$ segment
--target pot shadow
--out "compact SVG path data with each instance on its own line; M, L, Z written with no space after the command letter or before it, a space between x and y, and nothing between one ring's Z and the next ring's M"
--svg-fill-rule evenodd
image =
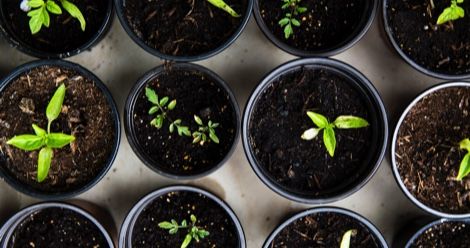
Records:
M9 186L2 180L0 180L0 203L1 201L0 208L0 229L3 224L6 221L12 216L19 210L21 205L20 202L20 194L14 190L14 189Z

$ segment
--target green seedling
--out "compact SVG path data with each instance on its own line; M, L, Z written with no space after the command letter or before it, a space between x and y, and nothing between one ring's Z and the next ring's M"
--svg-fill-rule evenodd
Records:
M469 175L470 173L470 141L468 138L463 140L459 143L460 149L468 151L467 152L467 153L462 160L460 164L460 166L457 178L456 179L460 181L465 177Z
M6 142L8 144L23 150L28 151L40 150L38 157L37 182L41 182L45 180L48 174L53 156L53 149L61 149L75 140L74 136L61 133L51 133L51 125L54 120L56 120L61 112L63 102L65 97L66 89L65 85L63 83L55 92L48 105L46 111L46 115L48 120L47 131L34 124L31 124L35 134L27 134L15 136Z
M294 33L294 29L293 31L294 26L296 27L300 27L301 23L296 17L297 16L307 11L307 9L308 8L299 6L301 0L282 0L283 4L281 8L288 11L285 13L285 17L281 19L278 23L280 26L284 28L284 33L285 39L289 39Z
M62 13L62 8L67 11L72 17L77 19L80 23L82 31L85 31L86 26L86 22L84 17L80 10L76 5L71 2L67 0L58 0L63 8L56 4L57 0L23 0L21 7L23 11L28 12L27 14L30 18L29 25L31 33L34 34L38 33L41 30L42 26L49 27L50 23L50 17L49 13L56 15L61 15Z
M311 128L305 131L301 136L302 139L307 140L311 140L318 136L318 134L323 130L323 141L326 148L330 156L333 157L335 152L336 144L335 132L334 130L335 128L342 129L346 129L361 128L369 126L369 123L364 119L359 117L353 116L338 116L333 123L330 123L326 117L320 114L314 112L308 111L307 114L308 116L318 128Z
M179 225L176 220L172 219L170 222L166 221L159 223L158 226L163 229L169 230L169 234L173 235L177 233L180 229L188 229L188 233L187 233L183 242L181 245L181 248L185 248L189 246L189 245L193 239L197 242L198 242L206 237L209 236L209 232L196 225L197 219L195 215L191 215L190 218L191 223L189 223L185 220L182 221Z
M351 237L356 235L357 234L357 230L351 229L344 233L340 244L340 248L350 248L350 243Z
M439 25L452 21L462 18L465 16L465 10L457 4L460 4L464 2L464 0L451 0L451 5L443 10L443 11L439 16L437 21L437 25Z
M198 143L202 146L203 145L211 139L214 143L219 144L219 139L216 134L215 132L215 128L219 127L219 123L214 123L210 120L209 120L207 125L205 125L200 117L194 114L194 118L195 122L199 125L198 131L194 131L192 134L193 139L193 143Z
M222 0L206 0L214 6L223 10L228 13L233 17L235 17L237 18L241 16L227 4Z

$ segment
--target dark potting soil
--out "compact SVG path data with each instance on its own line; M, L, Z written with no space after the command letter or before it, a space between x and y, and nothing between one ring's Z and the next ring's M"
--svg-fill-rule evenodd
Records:
M79 21L71 16L62 8L62 15L50 14L50 24L49 28L43 26L39 33L32 35L29 26L29 18L26 13L20 9L20 0L10 1L1 1L1 4L2 18L10 31L9 33L22 43L35 49L51 53L61 53L71 51L80 47L89 41L98 31L102 26L106 16L109 0L69 0L77 6L81 11L86 21L86 26L85 31L82 31ZM60 6L59 0L55 2Z
M439 90L421 99L409 112L403 121L398 132L395 156L401 179L410 193L425 205L439 211L455 214L470 212L470 178L466 177L460 182L455 180L459 169L460 163L466 152L459 149L459 141L469 137L470 131L470 87L453 87Z
M259 0L260 12L263 21L275 36L286 44L297 49L307 51L316 51L333 48L343 44L352 38L362 27L363 19L368 18L371 0L353 0L331 1L304 0L299 3L299 6L309 9L295 18L301 22L301 27L293 27L294 35L286 40L284 36L284 28L277 23L285 17L286 13L290 13L290 10L282 9L283 2L279 0Z
M334 158L329 156L323 143L323 131L314 140L306 141L301 139L302 132L316 126L305 113L310 110L326 116L331 122L340 115L353 115L364 118L374 125L369 118L371 116L365 104L361 99L363 96L351 86L350 80L327 69L302 67L278 77L263 92L259 97L254 108L250 119L249 134L250 142L256 158L260 165L274 181L291 191L317 197L329 196L347 188L350 183L354 182L369 163L365 160L371 149L372 131L371 127L356 129L335 129L337 144Z
M112 152L115 138L114 120L106 98L93 81L72 70L54 66L42 66L22 74L2 91L0 97L0 169L5 173L15 178L20 182L38 191L51 193L72 191L84 186L92 181L104 168L108 159ZM37 161L38 151L27 152L6 144L7 140L16 135L25 134L34 134L31 124L36 124L43 128L47 128L46 108L54 92L61 83L65 84L67 88L62 111L58 118L52 123L51 132L61 132L74 135L76 139L71 145L60 149L54 149L54 155L47 179L41 183L37 183Z
M232 7L236 12L242 16L237 18L220 9L215 7L206 0L180 0L164 1L150 0L146 1L136 0L127 0L124 8L124 12L128 22L134 33L140 38L149 46L154 48L163 54L175 56L194 56L209 52L217 48L227 41L236 31L240 27L248 5L248 0L226 0L225 3Z
M95 224L85 217L73 211L57 207L51 207L34 212L27 217L18 225L11 238L8 244L9 248L35 247L40 248L53 247L58 248L81 247L100 247L105 248L109 246L103 234Z
M450 6L451 0L435 1L409 0L405 1L401 0L388 0L387 14L393 36L399 46L403 52L419 65L435 72L455 75L466 74L470 73L470 32L470 19L469 15L465 15L465 17L447 24L439 25L435 25L439 16L446 7ZM465 13L470 13L470 2L466 1L458 5L465 9ZM433 9L431 2L435 3Z
M236 226L226 211L214 201L204 195L193 192L183 191L176 191L161 196L157 198L144 209L136 221L133 232L132 241L133 247L146 248L169 248L180 247L188 231L187 229L180 229L177 233L172 235L168 233L168 230L162 229L157 225L161 222L175 220L180 224L184 220L191 224L190 217L193 213L197 218L196 226L202 228L211 234L198 242L193 240L189 247L207 248L218 247L226 247L234 248L239 247L239 241Z
M235 139L237 126L235 109L230 100L228 93L212 78L204 73L191 69L175 69L167 69L162 73L151 80L139 93L134 108L131 113L133 117L133 128L135 132L139 148L152 160L155 167L165 172L180 175L192 175L202 173L209 170L221 162L230 150ZM175 130L174 134L169 132L169 126L175 119L182 119L182 125L188 126L191 131L195 131L199 128L194 120L194 115L198 115L206 125L209 119L221 125L214 129L221 143L217 144L211 141L201 145L192 143L193 137L179 136ZM162 129L158 129L150 124L157 114L150 115L149 110L153 105L145 95L145 87L149 87L157 93L160 99L165 96L177 101L176 108L167 112L168 118L164 121Z
M350 246L352 248L378 248L382 247L376 239L377 239L365 225L346 215L335 213L323 212L325 213L316 213L300 218L283 229L275 238L272 242L270 247L275 248L298 247L326 248L339 247L344 233L350 230L354 230L358 233L352 236Z
M466 223L454 221L449 221L443 223L432 226L423 233L415 240L411 246L411 248L468 248L470 245L470 225Z

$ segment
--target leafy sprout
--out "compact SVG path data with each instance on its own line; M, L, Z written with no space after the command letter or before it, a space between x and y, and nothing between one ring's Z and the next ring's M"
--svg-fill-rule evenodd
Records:
M342 129L346 129L361 128L369 126L369 123L365 119L358 117L350 115L338 116L333 123L330 123L326 117L320 114L308 110L307 115L313 122L318 128L311 128L305 131L301 136L302 139L307 140L311 140L315 138L323 130L323 141L326 148L330 156L333 158L336 146L335 128Z
M180 229L188 229L188 232L185 237L182 244L181 243L181 248L185 248L189 246L189 245L193 239L197 242L198 242L206 237L209 236L210 233L202 228L196 225L197 221L197 220L196 216L192 214L190 218L191 223L189 223L185 220L183 220L179 225L177 221L173 219L169 222L167 221L161 222L157 225L162 229L164 229L169 230L169 234L173 235L177 233Z
M302 23L295 17L307 11L307 9L308 8L299 6L299 4L301 0L282 0L283 4L281 8L288 11L285 15L285 17L281 19L278 23L281 27L284 27L284 33L285 39L289 39L293 34L294 33L293 29L294 25L295 27L299 27Z
M235 17L237 18L241 16L227 4L222 0L206 0L214 6L223 10L228 13L233 17Z
M348 248L350 247L350 243L351 237L356 235L358 230L352 229L347 231L343 234L342 239L340 244L340 248Z
M456 179L460 181L465 177L470 174L470 141L468 138L463 140L458 144L460 145L460 149L468 151L467 152L467 153L461 161L459 171Z
M464 2L464 0L451 0L451 5L443 10L443 11L439 16L437 21L437 25L439 25L452 21L462 18L465 16L465 10L457 4L460 4Z
M194 131L192 135L193 139L193 143L198 143L202 146L203 145L211 139L214 143L219 144L219 139L216 134L215 132L215 128L219 127L219 123L214 123L210 120L209 120L207 125L205 125L200 117L194 114L194 118L195 122L199 125L198 131Z
M51 133L51 125L54 120L56 120L61 112L63 102L65 97L66 89L65 85L63 83L55 92L46 109L46 115L48 120L47 131L34 124L31 124L35 134L27 134L15 136L6 142L8 144L23 150L28 151L40 150L38 156L37 181L41 182L45 180L48 174L53 156L53 149L57 149L65 147L75 140L74 136L61 133Z

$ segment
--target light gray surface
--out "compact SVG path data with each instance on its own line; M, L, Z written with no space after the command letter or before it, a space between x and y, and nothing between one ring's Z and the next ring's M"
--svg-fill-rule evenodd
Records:
M213 174L201 180L183 182L205 187L216 193L230 204L240 219L244 228L249 248L261 247L266 237L285 216L313 206L294 203L280 197L268 189L256 176L249 165L240 141L235 152L225 165ZM383 33L379 15L367 35L354 47L334 58L350 63L364 74L371 80L383 97L391 122L391 134L396 119L408 103L421 91L440 81L418 73L400 59L390 47ZM262 77L275 67L294 58L278 49L265 38L252 18L240 38L230 47L219 55L199 63L216 72L229 83L234 91L242 111L249 95ZM112 28L104 40L89 52L85 52L68 60L80 63L98 75L108 86L116 101L122 117L125 100L130 89L136 80L145 72L162 63L159 59L145 52L130 40L115 17ZM112 169L99 184L79 198L91 201L109 209L119 227L127 212L138 199L150 191L159 187L180 182L163 178L144 166L132 151L123 132L120 149ZM399 189L393 177L387 152L387 156L375 176L363 189L346 199L330 205L343 207L355 211L371 220L385 236L390 245L395 233L406 220L422 213L408 201ZM38 201L27 196L15 192L4 182L0 180L0 219L13 211ZM0 40L0 77L15 67L32 59L9 47L4 40Z

